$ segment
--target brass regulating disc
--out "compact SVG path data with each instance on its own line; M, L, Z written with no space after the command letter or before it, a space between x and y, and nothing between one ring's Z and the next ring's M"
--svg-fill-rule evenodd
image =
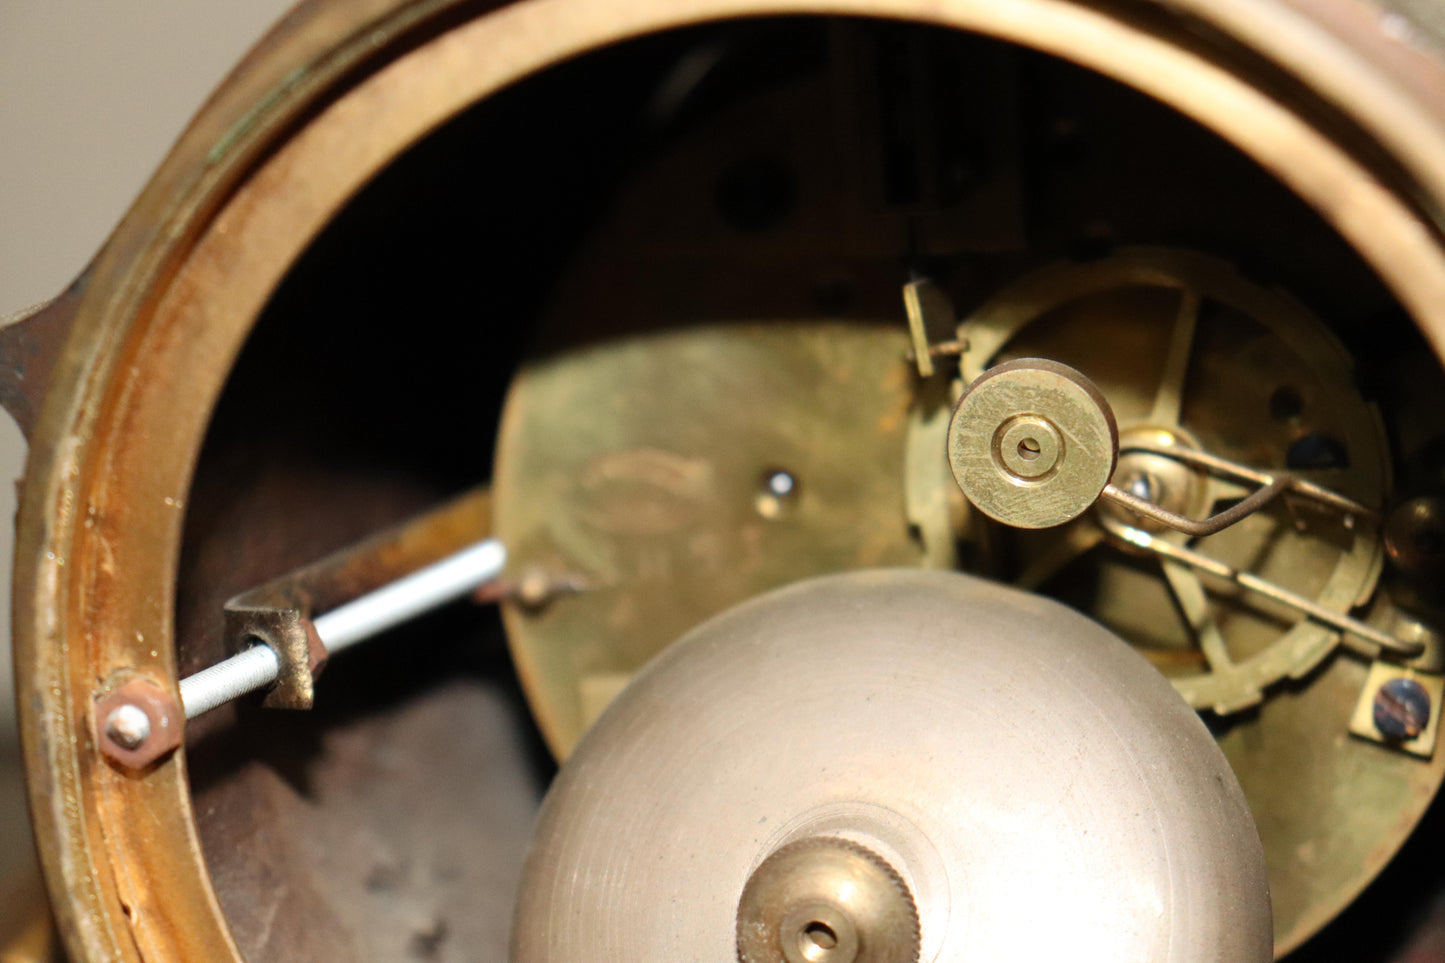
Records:
M917 959L932 962L1068 959L1074 963L1264 963L1272 954L1268 889L1259 839L1236 780L1205 726L1162 676L1106 629L1055 602L954 572L890 569L821 576L775 590L725 611L669 646L613 701L564 765L544 804L520 888L511 954L518 963L694 961L704 963L786 959L791 963L842 963L856 935L858 960L912 960L906 895L917 910Z
M1117 458L1118 433L1112 412L1098 389L1076 370L1046 359L1022 359L1001 364L980 375L959 399L948 428L948 457L955 479L969 500L989 517L1014 527L1029 529L1049 528L1074 520L1092 506L1113 475Z

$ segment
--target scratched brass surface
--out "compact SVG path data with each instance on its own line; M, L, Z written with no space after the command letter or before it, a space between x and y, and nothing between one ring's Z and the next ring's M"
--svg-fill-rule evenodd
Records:
M535 713L552 749L564 758L595 715L645 661L703 619L770 588L810 575L856 568L918 564L921 554L903 517L902 458L911 386L904 331L898 326L796 322L767 325L718 325L626 338L534 362L518 377L508 398L494 484L496 531L509 547L514 571L538 565L550 573L578 577L590 588L533 611L512 603L504 608L509 638ZM781 470L794 479L795 491L779 499L766 490L766 480Z
M34 424L17 540L16 645L27 767L38 845L66 945L75 960L239 959L198 846L183 756L140 779L118 778L89 756L91 680L119 665L142 665L172 683L177 675L172 617L183 507L209 409L263 302L328 220L401 150L470 103L535 71L623 37L647 34L703 18L814 11L814 4L721 0L708 6L653 0L620 1L595 18L584 4L522 2L474 20L446 19L456 3L410 0L303 5L209 103L88 271L67 346L53 364L29 366L25 400L45 409ZM912 0L848 0L830 5L838 12L916 19L1005 37L1068 56L1161 98L1223 134L1296 189L1361 250L1437 344L1445 344L1445 266L1429 223L1445 193L1445 98L1416 92L1440 89L1441 69L1361 2L1330 0L1237 4L1193 0L1163 9L1003 0L940 5ZM1253 86L1280 80L1282 69L1298 80L1298 111ZM426 42L415 26L438 11L454 30L442 43ZM1098 198L1092 189L1059 196ZM1352 151L1377 139L1380 151Z
M1216 699L1235 700L1233 714L1213 717L1219 741L1240 780L1260 830L1271 880L1278 954L1288 952L1351 901L1405 842L1445 777L1445 752L1425 761L1349 736L1348 723L1370 664L1337 648L1338 635L1211 584L1202 604L1181 594L1204 587L1194 575L1164 572L1157 560L1135 556L1096 537L1097 525L1087 515L1068 526L1036 532L1006 531L996 564L1003 577L1028 572L1033 586L1088 613L1140 648L1196 707L1208 710ZM1294 302L1252 284L1218 261L1182 252L1136 249L1095 264L1063 264L1023 277L964 321L961 328L975 347L963 370L1014 357L1044 356L1075 366L1096 381L1119 417L1121 433L1170 429L1213 453L1269 469L1285 468L1290 447L1314 435L1341 442L1349 465L1306 470L1308 477L1376 507L1386 500L1391 463L1380 418L1356 388L1353 362L1323 324ZM1370 598L1380 576L1380 550L1375 527L1362 522L1351 531L1327 514L1280 505L1195 544L1200 550L1344 612ZM1193 604L1221 645L1211 652L1180 617ZM1203 502L1239 494L1205 488ZM1189 326L1180 305L1196 294ZM1282 390L1299 400L1298 408L1279 404ZM1176 346L1181 364L1168 364Z

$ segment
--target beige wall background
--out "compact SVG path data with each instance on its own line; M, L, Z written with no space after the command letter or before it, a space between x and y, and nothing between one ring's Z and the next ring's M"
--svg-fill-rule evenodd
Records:
M291 0L0 0L0 319L59 294L94 255L201 103L246 51L291 4ZM22 870L33 857L25 816L16 737L9 625L10 579L13 546L14 486L0 482L0 879ZM24 443L14 423L0 411L0 479L19 478L23 473Z

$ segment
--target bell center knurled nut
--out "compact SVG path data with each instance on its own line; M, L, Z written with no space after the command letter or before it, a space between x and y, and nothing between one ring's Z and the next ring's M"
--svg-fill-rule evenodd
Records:
M920 918L912 892L896 869L879 854L852 840L837 836L813 836L791 842L774 851L755 868L744 887L737 908L737 952L740 963L909 963L917 961L921 938ZM809 943L805 935L816 927L828 938L821 944ZM834 897L846 891L856 903ZM841 890L833 884L846 880L849 885Z

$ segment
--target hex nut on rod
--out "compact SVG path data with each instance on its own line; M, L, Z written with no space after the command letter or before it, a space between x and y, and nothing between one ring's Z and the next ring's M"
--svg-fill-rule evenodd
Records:
M184 717L174 697L157 683L147 677L133 678L98 699L95 704L95 727L97 743L105 756L126 769L137 770L145 768L178 748L183 738Z

